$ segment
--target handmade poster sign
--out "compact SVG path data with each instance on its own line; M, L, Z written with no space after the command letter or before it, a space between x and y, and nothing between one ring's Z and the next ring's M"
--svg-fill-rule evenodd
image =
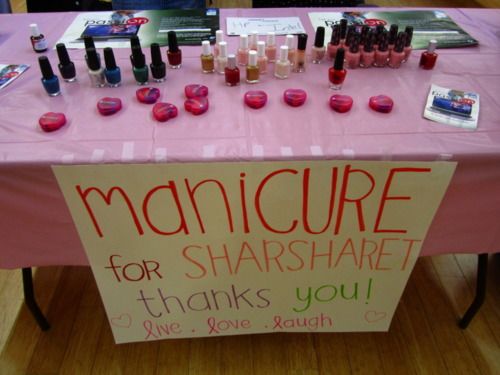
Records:
M455 163L443 162L424 163L406 162L303 161L297 162L265 162L137 165L61 166L53 167L89 258L108 316L117 343L175 338L244 334L264 332L382 331L387 330L409 275L417 258L428 228L444 194L455 168Z

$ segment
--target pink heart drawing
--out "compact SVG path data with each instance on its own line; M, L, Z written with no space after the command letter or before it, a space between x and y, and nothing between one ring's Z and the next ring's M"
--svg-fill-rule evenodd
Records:
M383 319L387 316L387 313L385 312L379 312L371 310L366 312L364 318L365 316L365 320L369 323L372 323L377 322Z
M112 325L122 328L128 328L130 327L132 323L132 319L130 315L125 313L116 317L112 317L110 320Z

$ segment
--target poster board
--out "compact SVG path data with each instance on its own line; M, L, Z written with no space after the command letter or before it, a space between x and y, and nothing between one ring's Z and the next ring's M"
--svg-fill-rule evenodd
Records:
M118 343L188 337L197 337L272 332L311 332L386 331L420 250L429 226L445 192L455 168L454 162L291 161L287 162L199 163L174 164L53 166L53 170L72 214L95 276L115 339Z

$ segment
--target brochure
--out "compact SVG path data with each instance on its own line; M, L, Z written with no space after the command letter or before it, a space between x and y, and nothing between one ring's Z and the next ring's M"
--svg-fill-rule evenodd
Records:
M306 32L301 22L299 17L276 17L272 18L268 17L263 18L257 17L250 18L234 17L226 17L227 35L234 35L249 34L253 31L257 31L260 35L264 35L268 32L275 32L276 35L297 34Z
M92 35L97 48L111 47L116 48L130 48L129 39L134 35L139 36L142 47L149 47L151 43L157 43L163 46L168 44L168 31L175 30L179 45L200 45L202 40L208 40L215 43L215 31L219 29L219 10L215 8L205 9L180 9L137 11L92 12L78 14L58 42L65 44L67 48L78 49L84 49L83 37Z
M29 65L23 64L10 64L8 65L0 64L0 89L5 87L21 75L25 71L29 68Z
M479 95L476 93L445 88L435 85L431 85L424 112L424 117L433 121L449 125L470 129L476 129L477 125L479 110Z
M313 12L308 14L313 27L324 26L326 30L326 41L329 41L331 36L331 28L334 24L339 23L342 18L346 18L349 24L366 25L374 27L382 23L388 30L391 24L397 24L400 30L404 30L406 26L414 26L412 42L413 49L426 49L428 45L428 40L434 39L438 41L438 48L456 48L476 45L479 43L463 30L444 12L440 10L410 10L408 11L352 12Z

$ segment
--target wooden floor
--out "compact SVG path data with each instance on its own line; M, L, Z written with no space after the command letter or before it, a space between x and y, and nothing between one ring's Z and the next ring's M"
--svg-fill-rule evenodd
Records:
M46 333L40 332L32 317L22 303L21 271L0 270L0 375L111 374L157 375L164 374L273 374L305 374L500 374L500 257L490 257L489 285L486 303L466 331L457 328L456 322L466 309L472 299L475 283L476 257L471 255L448 255L419 259L399 305L389 333L329 334L273 334L178 340L135 344L115 345L91 271L86 267L52 267L39 269L34 280L38 301L54 327ZM370 4L382 6L483 7L500 7L500 0L365 0ZM214 5L220 7L250 7L252 0L215 0ZM26 5L23 0L11 0L13 12L26 12Z
M86 267L61 267L39 268L35 278L36 291L40 305L53 326L48 332L42 333L25 307L21 308L16 320L16 303L21 302L20 271L0 271L0 343L6 342L0 357L0 375L27 374L31 375L80 374L106 375L113 374L191 374L273 374L326 374L500 374L500 256L490 257L489 287L486 302L467 330L460 330L456 323L472 299L475 282L476 257L471 255L447 255L419 259L401 300L388 333L300 334L268 334L196 339L169 340L157 342L115 345L91 271Z

